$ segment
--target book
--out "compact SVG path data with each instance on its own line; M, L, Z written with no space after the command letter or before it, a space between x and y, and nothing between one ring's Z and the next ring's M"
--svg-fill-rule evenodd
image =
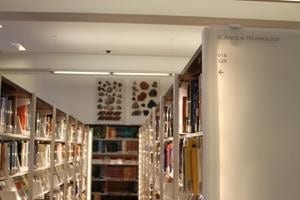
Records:
M27 200L28 198L29 189L29 185L26 177L23 177L22 176L14 178L14 182L16 187L16 189L21 199Z
M17 98L17 118L19 119L17 119L20 124L20 126L22 133L20 134L29 134L30 128L30 122L31 118L30 109L31 108L30 99L28 98Z
M182 99L182 132L184 133L188 132L188 126L187 128L188 124L188 100L186 96L183 96Z
M65 157L65 148L66 150L65 144L57 143L55 145L55 152L54 157L55 163L62 163L64 161Z
M1 158L0 165L0 175L2 176L6 176L15 174L22 171L28 171L29 163L28 156L29 142L27 141L6 141L1 143L0 144L0 154Z
M35 163L34 163L36 167L45 167L50 166L51 155L50 154L50 144L45 144L36 142L35 147L35 152L34 159Z
M59 120L58 120L56 124L57 125L56 128L56 132L55 139L64 140L65 140L66 136L66 122L64 118Z
M193 194L199 195L199 171L198 167L201 163L199 161L199 143L197 139L198 138L192 138L191 141L191 163L192 181L192 190Z
M202 173L202 152L203 148L202 145L203 141L202 137L196 137L192 138L186 138L184 139L183 152L183 177L184 189L186 192L190 192L194 194L195 195L199 195L201 191Z

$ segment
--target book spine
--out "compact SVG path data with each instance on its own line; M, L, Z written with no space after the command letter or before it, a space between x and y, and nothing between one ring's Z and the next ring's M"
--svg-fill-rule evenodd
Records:
M191 132L193 133L198 131L197 128L198 120L199 122L197 115L198 117L199 107L199 99L198 80L192 80L191 79L190 84L191 106Z

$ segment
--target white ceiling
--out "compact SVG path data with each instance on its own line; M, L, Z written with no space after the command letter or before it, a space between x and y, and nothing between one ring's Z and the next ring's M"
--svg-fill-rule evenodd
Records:
M48 0L41 1L35 0L0 0L0 23L4 26L0 31L0 68L53 68L54 65L61 68L109 69L124 70L124 66L127 66L126 70L137 70L142 66L144 71L165 71L178 72L182 69L201 43L201 33L204 27L196 26L198 21L202 25L212 24L222 18L225 25L230 24L232 19L252 19L251 27L257 25L255 20L282 20L284 25L289 20L300 27L300 4L230 0L154 0L150 1L140 0ZM27 51L20 53L10 44L17 41L26 47ZM109 55L104 55L107 49L113 52ZM208 18L217 20L205 23ZM93 62L88 59L83 62L82 58L92 58ZM182 24L180 25L163 25L165 24ZM113 23L116 18L118 23ZM143 21L145 17L147 22Z
M70 22L52 22L4 21L0 21L3 27L0 31L0 51L3 53L15 53L19 52L10 43L15 42L23 44L27 50L26 53L69 53L92 54L104 54L107 49L111 50L111 54L118 55L170 56L184 57L192 55L201 43L201 37L202 27L190 26L161 25L129 24L96 23Z
M241 18L248 19L284 20L300 21L300 3L284 3L251 1L231 0L146 0L67 0L0 0L0 11L15 11L38 12L63 12L67 13L71 12L76 13L99 13L149 15L189 16L206 17Z

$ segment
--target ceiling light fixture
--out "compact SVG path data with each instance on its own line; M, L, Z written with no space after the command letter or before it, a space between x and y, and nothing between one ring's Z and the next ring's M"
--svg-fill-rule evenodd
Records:
M166 73L144 73L142 72L140 73L136 72L138 73L132 72L133 73L129 72L114 72L111 74L119 76L171 76L174 74Z
M3 25L0 24L0 28L3 28Z
M54 74L62 74L77 75L111 75L111 72L106 72L90 71L53 71Z
M22 45L19 43L10 43L19 51L26 51L26 48Z
M109 72L91 71L66 71L54 70L56 71L51 71L52 73L57 74L74 75L108 75L125 76L171 76L175 74L170 73L153 73L135 72Z

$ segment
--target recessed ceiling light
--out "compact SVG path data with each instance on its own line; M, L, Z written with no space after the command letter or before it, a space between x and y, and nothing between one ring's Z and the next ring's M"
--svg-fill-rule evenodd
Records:
M22 45L19 43L10 43L19 51L26 51L26 48Z
M0 28L3 28L3 25L0 24Z
M139 73L123 72L113 72L113 75L126 76L170 76L173 74L167 73Z
M77 75L109 75L112 73L110 72L106 72L90 71L53 71L54 74L62 74Z

